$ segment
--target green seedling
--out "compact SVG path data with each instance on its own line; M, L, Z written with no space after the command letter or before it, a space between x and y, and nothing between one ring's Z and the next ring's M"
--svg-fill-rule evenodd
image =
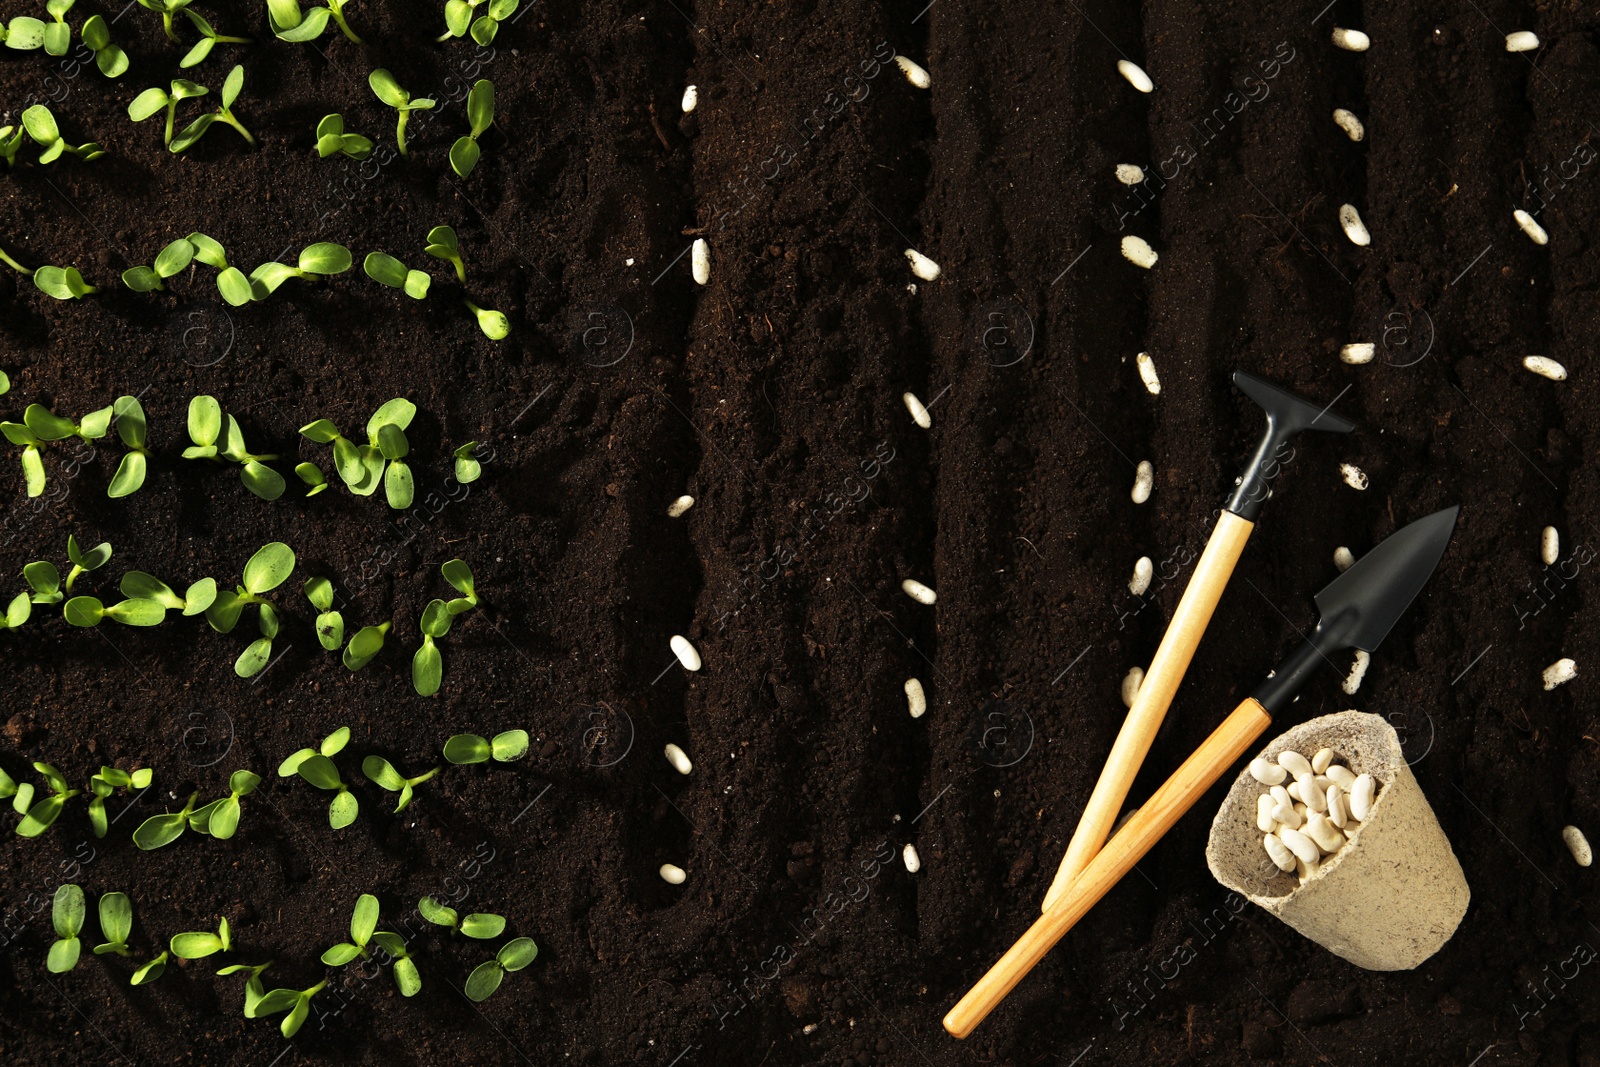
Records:
M69 266L64 268L51 265L45 265L38 268L33 274L34 283L39 290L58 300L78 299L99 291L97 287L88 284L76 268Z
M63 607L65 620L74 627L91 628L96 626L107 617L124 625L146 627L158 625L164 620L165 608L153 601L137 599L132 599L105 606L97 597L85 595L71 598Z
M236 65L227 76L220 94L221 106L215 111L201 115L170 140L168 148L174 153L182 152L197 141L217 122L233 127L249 144L254 145L256 140L233 113L231 109L243 86L243 65Z
M351 942L339 943L325 950L320 957L323 964L330 966L342 966L357 958L370 958L366 947L374 934L379 914L379 902L374 895L363 893L358 897L350 924Z
M258 630L261 636L250 643L235 662L235 673L242 678L249 678L261 672L270 663L272 645L279 632L279 623L276 612L270 603L263 602L258 609Z
M319 612L314 626L319 642L326 650L337 651L344 642L344 621L341 613L333 609L333 587L329 578L313 577L304 582L303 590L308 599Z
M74 884L66 884L59 887L54 896L52 910L52 922L57 937L48 950L47 969L52 973L65 973L72 970L78 963L82 945L80 937L86 913L86 901L82 889Z
M63 139L56 121L50 109L42 104L36 104L23 111L21 119L23 127L27 133L42 149L39 159L40 164L49 164L65 153L75 155L88 162L99 158L105 154L98 145L92 142L76 146L71 145Z
M527 752L529 745L529 735L525 730L515 729L497 734L491 741L477 734L457 734L448 739L443 748L443 754L450 763L460 765L483 763L491 758L499 762L510 762L521 759Z
M493 994L500 986L505 974L523 969L532 963L537 955L537 946L531 938L519 937L508 943L497 952L495 958L481 964L470 973L465 984L465 994L472 1001L481 1002Z
M174 28L174 16L187 7L192 0L137 0L140 5L150 10L158 12L162 15L164 30L170 40L182 43Z
M129 289L139 292L165 290L164 281L176 275L188 267L194 256L195 248L187 239L178 239L165 246L157 256L152 266L135 266L122 273L122 281Z
M97 67L103 75L109 78L115 78L126 72L130 62L125 52L111 40L109 26L101 15L97 14L87 19L81 30L82 43L94 52Z
M330 758L345 748L350 738L350 731L348 727L340 727L323 739L316 748L304 748L293 753L280 764L277 771L279 777L287 778L296 775L299 767L306 759L319 754L324 757Z
M12 20L9 26L0 26L0 39L9 48L17 50L38 50L44 46L46 31L46 24L37 18L22 16Z
M411 778L406 778L386 760L376 755L369 755L363 760L362 767L363 774L370 780L385 790L399 793L399 801L394 811L398 813L406 808L413 798L414 787L425 782L435 776L441 768L437 766L424 774Z
M420 976L415 963L411 958L405 942L398 934L386 931L377 931L372 936L372 940L393 962L395 983L402 996L407 997L414 996L421 988Z
M301 760L295 770L298 775L316 788L337 793L329 805L329 826L334 829L342 829L355 821L359 809L358 800L343 781L331 759L317 752Z
M415 416L416 406L404 398L395 398L381 406L370 418L367 425L368 444L359 446L341 435L331 420L318 419L301 428L299 432L311 440L332 445L336 471L352 493L363 496L373 495L382 480L391 505L398 508L409 505L410 499L402 495L407 487L414 488L409 467L402 463L391 464L391 453L398 453L396 460L410 450L404 434ZM396 474L391 470L385 477L385 469L396 465L402 467L402 473ZM403 499L405 504L395 504L396 499Z
M483 940L495 938L503 932L506 922L503 916L490 913L472 913L464 916L430 897L422 897L418 904L418 911L425 920L433 924L450 928L454 932L471 938Z
M130 978L130 984L134 986L146 985L153 982L162 976L169 958L169 951L163 951L160 955L137 969Z
M195 396L190 402L187 427L193 446L185 449L182 454L185 459L210 459L240 463L240 480L252 493L265 500L277 500L287 487L283 477L264 463L279 458L276 454L253 454L247 450L241 429L233 416L224 414L215 398L208 396Z
M19 628L26 623L31 616L32 608L32 602L30 596L26 591L17 594L7 606L3 614L0 618L0 630L15 629ZM0 799L11 794L0 792Z
M474 315L482 332L493 341L503 339L511 332L508 318L501 311L481 308L470 300L464 299L463 302Z
M341 154L354 160L365 160L373 151L373 142L365 136L345 132L343 117L336 113L327 115L321 120L316 128L316 146L319 157L324 158L336 154Z
M98 902L98 915L102 936L107 940L93 949L95 955L115 954L125 958L132 953L127 941L132 931L132 908L130 898L120 891L102 894Z
M327 0L327 7L314 7L302 13L298 0L267 0L269 23L275 35L281 40L297 43L315 40L323 33L329 20L333 20L351 43L361 43L361 39L351 29L343 13L346 0Z
M384 423L379 427L378 446L387 466L384 479L386 499L392 509L403 510L411 506L415 492L414 477L410 467L404 460L409 453L409 443L402 428L393 423Z
M201 233L190 233L186 239L194 247L194 260L222 271L229 269L223 246L214 239Z
M369 84L375 94L381 102L396 109L398 113L396 132L397 146L401 156L408 156L404 133L411 111L431 109L435 106L435 101L429 98L412 98L398 83L388 70L379 67L369 74Z
M491 82L485 79L479 79L468 94L467 105L470 133L458 139L451 148L449 158L453 170L462 178L468 178L479 162L480 154L478 139L494 122L494 88Z
M187 79L175 79L170 84L170 91L155 87L144 90L129 104L128 113L131 120L137 123L151 118L165 110L166 117L163 143L169 146L173 143L176 106L180 100L203 96L209 93L209 89Z
M474 454L477 447L477 442L469 442L454 450L454 476L459 483L465 484L477 481L481 476L481 462L475 458Z
M62 602L64 595L62 591L59 571L54 564L48 561L34 561L24 566L23 573L25 579L34 591L31 600L34 604L51 605Z
M0 800L16 796L19 789L18 783L13 779L2 769L0 769Z
M46 8L53 21L45 26L43 45L45 52L52 56L61 56L66 54L71 44L71 27L66 21L66 15L76 0L47 0Z
M372 279L390 287L403 289L410 297L420 300L425 297L431 284L431 276L422 271L408 268L400 260L381 252L375 251L368 254L363 263L363 270Z
M206 19L191 9L185 8L183 12L195 27L202 35L202 39L195 44L179 63L179 67L185 69L193 67L202 62L218 44L251 44L250 38L220 35Z
M351 671L359 670L381 651L386 635L391 627L390 621L375 626L371 625L364 627L353 636L343 652L342 663Z
M427 236L428 243L424 250L427 254L452 264L461 283L465 284L466 280L464 262L460 254L457 235L451 226L439 225L430 230Z
M22 423L0 422L0 431L10 442L24 447L21 459L29 497L41 496L47 482L42 459L43 447L49 443L76 436L85 441L97 440L105 436L115 409L115 404L84 416L81 425L57 415L38 404L30 404L25 411Z
M256 1018L286 1011L289 1013L280 1025L280 1032L286 1038L292 1037L301 1027L308 1016L312 998L328 985L325 979L306 989L298 991L284 988L271 990L259 999L254 1008Z
M463 595L450 601L447 606L451 615L457 615L478 606L479 599L475 591L474 579L469 567L463 560L457 558L446 562L441 568L442 575L450 585Z
M147 447L147 422L144 410L136 396L124 395L113 403L113 415L118 436L127 449L108 487L107 494L110 498L126 497L137 491L144 483L147 474L149 451Z
M189 826L189 818L194 812L198 793L192 793L180 811L153 816L145 820L133 833L132 837L136 846L142 850L149 851L163 847L180 838Z
M351 254L345 246L330 242L319 242L302 249L295 267L273 261L259 265L249 276L251 301L264 300L291 278L311 279L343 273L351 267L353 260Z
M475 16L476 9L487 0L448 0L445 9L447 31L437 39L442 42L453 37L458 38L470 33L474 41L483 47L489 45L497 35L500 23L508 19L517 10L520 0L488 0L487 14Z
M216 933L205 931L177 933L171 937L169 947L172 955L182 959L196 959L205 958L220 952L231 951L230 927L224 916L219 922L219 926Z
M10 391L11 382L8 375L4 372L0 370L0 395L4 395ZM4 256L3 251L0 251L0 257Z
M24 140L24 131L20 125L0 125L0 159L4 160L9 170L14 168L16 159ZM0 251L0 256L6 263L22 273L32 274L8 255Z
M193 616L203 613L216 599L216 581L212 578L203 578L191 584L181 597L169 586L146 572L132 571L125 574L119 587L124 597L154 601L166 609L181 611L184 616Z
M435 640L447 634L454 619L445 601L436 598L426 606L420 620L420 628L423 635L423 643L414 656L412 667L412 677L414 688L419 695L432 696L438 692L442 681L442 656Z
M113 795L116 789L144 789L149 787L153 777L153 769L145 768L129 771L102 765L100 772L90 777L89 788L92 795L88 803L89 817L96 838L104 838L109 828L105 808L105 799Z
M218 839L231 839L237 830L241 813L241 798L255 791L261 780L260 776L244 769L234 771L229 780L230 792L228 796L211 802L192 812L189 817L190 828Z
M241 584L232 592L221 590L205 613L209 623L217 632L230 633L236 625L245 606L258 604L258 629L261 636L250 644L236 661L235 670L240 677L251 677L265 667L270 659L272 643L278 633L279 625L275 607L262 595L275 589L288 579L295 566L294 551L283 542L272 542L258 550L245 565Z
M52 795L32 804L35 792L31 786L19 787L13 806L15 810L26 810L24 817L16 828L18 835L27 838L38 837L56 821L64 807L66 801L81 794L80 790L70 788L62 774L52 765L41 762L33 762L33 768L45 778Z
M326 490L329 485L320 467L310 462L301 462L295 466L295 473L308 488L307 498L313 497Z
M271 966L273 961L269 961L260 965L234 964L223 967L215 973L219 976L227 976L239 973L249 973L245 989L244 1014L245 1018L253 1019L257 1017L257 1009L265 994L265 990L260 978L261 973Z
M87 552L81 550L74 535L69 534L68 545L68 556L72 564L63 587L66 592L70 592L77 578L81 575L99 569L109 561L113 552L112 546L107 542L103 542Z

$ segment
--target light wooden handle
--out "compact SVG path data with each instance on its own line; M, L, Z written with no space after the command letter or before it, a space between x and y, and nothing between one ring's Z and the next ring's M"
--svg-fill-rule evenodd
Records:
M1098 854L1049 911L1042 915L982 978L963 997L944 1018L944 1027L957 1038L965 1038L1078 920L1118 882L1272 723L1269 714L1252 698L1247 698L1151 797Z
M1041 907L1047 912L1072 881L1087 867L1107 838L1226 585L1253 528L1254 523L1223 510L1148 669Z

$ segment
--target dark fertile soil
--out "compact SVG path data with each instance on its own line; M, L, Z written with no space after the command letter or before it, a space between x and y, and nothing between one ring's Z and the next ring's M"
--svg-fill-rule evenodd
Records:
M12 380L5 418L36 401L73 417L136 393L151 417L152 475L132 498L105 497L122 446L51 447L47 495L30 503L14 457L0 467L0 571L108 539L116 556L75 588L113 602L123 571L232 583L261 543L290 542L300 567L274 597L285 619L271 668L250 682L231 670L254 622L225 637L173 612L160 628L72 630L51 607L1 639L5 771L22 781L44 759L80 787L102 763L156 768L152 790L111 801L112 831L96 840L80 798L43 838L0 837L0 1055L16 1064L155 1063L916 1064L1600 1064L1595 874L1574 865L1558 835L1567 822L1600 836L1600 731L1586 678L1600 658L1594 580L1597 420L1587 348L1598 329L1600 20L1574 5L1043 3L529 4L489 48L439 42L442 3L351 4L360 46L331 31L311 46L272 40L260 4L205 4L227 44L188 76L216 89L235 61L247 71L237 111L260 147L219 126L181 156L125 113L134 94L184 73L155 13L81 0L70 20L104 13L133 68L114 83L65 59L0 50L0 123L47 101L71 142L99 141L107 157L38 167L33 145L0 184L0 246L27 265L76 265L100 293L64 304L0 269L0 366ZM1358 434L1299 441L1133 792L1145 797L1308 627L1338 544L1361 553L1403 524L1454 502L1464 508L1453 548L1351 698L1329 670L1302 694L1308 714L1359 706L1393 721L1471 883L1472 908L1446 948L1411 973L1363 973L1220 889L1201 856L1221 789L1204 799L964 1044L940 1029L941 1015L1031 921L1121 720L1121 676L1150 658L1261 417L1228 383L1235 367L1260 373L1361 421ZM403 515L342 490L261 502L226 468L180 460L189 397L216 395L258 450L332 465L296 428L324 416L353 436L383 400L410 396L420 503ZM351 273L232 310L200 266L147 296L120 287L117 274L195 229L218 238L245 269L322 239L389 253L435 277L423 303ZM134 989L127 976L172 936L224 917L235 927L234 963L273 960L268 986L331 982L293 1042L241 1013L242 981L198 960ZM64 880L133 897L135 959L90 956L64 976L46 972L50 895ZM423 894L504 915L541 955L478 1007L459 989L493 947L416 923ZM403 1000L385 972L320 965L362 891L378 895L387 927L411 932L424 990ZM358 769L371 752L421 774L453 732L533 734L524 762L444 769L402 814ZM484 603L444 638L445 689L427 700L409 686L418 617L454 556L472 565ZM145 817L218 795L241 766L266 776L230 842L193 835L146 854L128 836ZM394 622L384 653L356 674L316 644L300 582L331 577L349 626ZM283 757L346 724L355 737L336 762L363 806L354 826L328 830L325 794L272 772ZM499 106L476 173L459 181L445 160L477 77L493 79ZM507 341L480 335L449 269L421 252L429 227L460 231L472 300L511 317ZM393 158L393 115L364 84L378 65L441 105L410 123L410 160ZM383 164L316 158L313 127L329 111L378 142ZM449 481L451 448L484 442L482 481ZM1118 255L1124 233L1147 237L1162 258L1146 273ZM1336 222L1343 201L1361 209L1374 243L1357 249ZM711 242L713 276L696 287L685 251L696 235ZM1562 655L1577 660L1579 680L1546 693L1539 672ZM667 651L672 633L695 640L706 667L688 675ZM1150 70L1157 91L1138 95L1115 72L1123 55ZM932 71L931 91L914 90L889 59L902 52ZM1364 118L1367 140L1352 144L1328 117L1340 105ZM911 720L901 686L914 675L928 688L929 714ZM1369 53L1334 49L1334 24L1366 29ZM1125 584L1140 554L1158 563L1146 598ZM1140 459L1158 472L1148 504L1128 499ZM1530 352L1568 367L1560 384L1521 369ZM907 246L943 266L931 284L907 271ZM1141 193L1115 182L1120 161L1156 174ZM905 390L931 403L931 433L906 417ZM1546 248L1516 230L1516 206L1550 230ZM906 576L938 589L932 610L900 594ZM1541 566L1539 530L1561 531L1561 562ZM1377 342L1371 365L1341 364L1340 345ZM1536 30L1541 52L1506 54L1512 29ZM1151 352L1164 387L1149 396L1134 369ZM683 778L660 755L672 740L696 761ZM1342 484L1341 462L1370 475L1364 493Z

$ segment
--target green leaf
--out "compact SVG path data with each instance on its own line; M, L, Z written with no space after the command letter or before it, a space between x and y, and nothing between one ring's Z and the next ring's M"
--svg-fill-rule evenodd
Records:
M474 482L480 478L482 469L481 463L472 455L477 446L477 442L470 442L454 450L455 464L455 477L458 482L464 484Z
M194 82L186 79L175 79L171 84L171 96L173 100L181 100L203 96L209 94L209 89Z
M80 30L81 38L84 44L94 51L99 51L107 47L110 42L110 35L108 26L101 14L96 14L87 19Z
M359 946L347 943L340 943L329 948L321 955L321 962L328 966L343 966L360 956L361 950Z
M333 113L325 116L320 120L316 128L315 133L318 139L330 136L338 137L344 133L344 124L341 114Z
M222 431L222 413L219 403L212 396L203 395L192 397L188 412L188 432L195 445L215 445Z
M45 798L30 808L16 829L18 835L27 838L39 836L54 823L62 811L66 798L59 794ZM18 797L23 795L19 789Z
M39 145L49 145L61 139L59 128L53 115L49 108L42 104L35 104L22 112L21 121L24 129Z
M337 651L344 642L344 621L340 612L330 611L319 614L315 623L315 628L319 642L326 650Z
M136 397L124 395L115 401L113 407L118 436L127 447L135 449L143 449L146 443L147 421L143 408Z
M499 988L505 973L503 968L496 960L489 960L479 965L470 973L465 985L465 995L474 1002L483 1002Z
M148 851L162 847L176 840L188 827L188 813L170 813L149 817L133 833L133 841L138 848Z
M250 460L244 463L240 473L242 483L255 495L262 499L270 501L280 498L286 489L286 482L278 472L255 460Z
M139 768L129 774L129 787L140 789L145 789L150 785L153 779L153 768Z
M86 913L86 905L84 893L80 887L74 884L64 884L58 888L53 898L52 920L55 931L58 937L63 939L76 938L81 931Z
M300 765L308 758L317 754L316 750L309 748L304 748L292 754L280 763L277 771L278 777L290 777L296 774Z
M136 96L128 108L129 118L136 123L160 114L167 106L171 98L164 89L154 87L145 90Z
M272 29L277 33L294 28L302 23L303 17L298 0L267 0L269 19Z
M49 948L47 960L47 969L53 973L64 973L73 969L79 961L81 950L81 942L76 936L68 939L55 941Z
M183 612L184 616L192 616L206 612L216 600L217 592L215 579L207 577L194 582L185 590Z
M343 654L343 663L350 671L358 670L365 665L381 650L388 627L387 623L378 626L365 626L352 637Z
M178 239L165 246L157 256L154 263L155 272L162 278L173 277L187 267L193 259L195 251L194 246L184 239Z
M242 64L231 69L225 80L221 93L221 105L224 110L229 109L237 98L242 88L244 73Z
M25 579L38 595L35 599L36 603L53 603L52 597L59 597L60 577L58 569L50 561L34 561L24 566L23 573Z
M269 261L258 266L250 273L251 300L258 301L263 300L288 280L300 275L299 269L274 261Z
M507 920L502 916L490 913L473 913L462 918L459 928L463 935L476 939L488 940L499 936L504 930Z
M112 892L101 895L98 902L98 915L102 933L108 942L114 945L124 945L132 932L132 910L130 898L122 892Z
M251 283L237 267L225 267L218 276L217 281L218 291L229 305L237 307L249 303L253 297Z
M458 914L455 910L441 904L430 897L424 897L419 900L418 911L424 919L432 924L454 928L458 920Z
M253 772L241 768L230 775L229 784L230 791L237 796L245 796L255 791L262 781L261 777Z
M437 646L431 638L426 638L423 644L414 655L412 667L412 680L415 691L421 696L432 696L438 692L442 683L442 656Z
M324 577L316 576L306 580L302 588L305 595L313 606L324 612L331 610L333 601L333 587L331 581Z
M403 431L409 427L415 416L417 410L415 404L404 398L394 398L382 405L369 419L367 426L369 441L374 445L378 444L380 428L388 423Z
M397 793L406 783L405 778L386 760L376 755L369 755L363 760L362 769L365 776L385 790Z
M420 270L412 269L407 271L404 286L404 290L408 296L418 300L425 299L431 285L431 276Z
M43 292L59 300L76 299L96 291L94 287L88 285L75 267L60 268L53 266L42 266L34 272L35 285Z
M64 617L70 625L87 628L97 626L106 612L100 600L91 596L77 596L67 601L64 607Z
M41 48L44 42L45 24L37 18L24 16L13 19L8 27L4 41L7 47L18 50L35 50Z
M53 23L46 26L44 38L44 51L51 56L61 56L66 54L71 42L71 28L64 23Z
M385 487L387 502L392 509L403 510L410 507L414 499L414 479L410 467L403 462L396 460L390 464L385 476Z
M457 734L448 739L443 748L443 754L450 763L461 765L486 762L490 758L491 746L487 739L475 734Z
M324 32L330 16L329 9L321 7L316 7L307 12L300 24L292 29L275 33L280 40L292 43L301 43L314 40Z
M220 800L209 821L208 832L216 839L231 839L237 830L241 813L241 805L237 797L231 796Z
M228 267L224 250L220 243L206 235L197 232L189 234L186 239L194 249L194 260L221 270Z
M135 292L149 292L164 289L161 277L152 268L140 265L130 268L122 273L121 279L126 287Z
M32 783L24 782L16 785L12 807L17 814L26 814L33 805L33 800L36 790Z
M470 32L474 41L481 46L486 47L491 44L497 34L499 23L486 15L478 17L472 24Z
M452 168L457 175L463 178L469 177L478 163L481 151L476 141L464 135L454 142L449 152L449 161Z
M104 408L93 411L83 417L81 422L75 431L76 435L85 440L96 440L104 438L108 433L114 410L114 405L109 405Z
M31 616L32 608L32 602L28 593L20 592L11 600L6 609L4 617L4 628L15 629L26 623ZM10 792L0 791L0 798L11 795Z
M441 568L441 573L447 582L475 604L477 600L473 576L469 567L463 560L456 558L444 563Z
M473 312L484 335L493 340L499 340L505 338L510 332L509 320L502 312L477 308L468 302L468 306Z
M514 972L525 968L536 959L538 951L537 946L531 938L519 937L501 947L496 956L497 961L509 972Z
M369 85L380 101L392 107L403 107L409 100L409 95L403 90L390 72L383 68L376 68L369 75Z
M439 638L447 635L453 620L445 602L439 599L434 599L427 604L421 617L420 628L423 634L432 638Z
M209 112L199 116L177 134L169 144L169 150L173 153L180 153L197 142L218 118L217 113Z
M169 955L165 950L155 959L137 969L131 977L130 984L136 986L147 984L156 980L163 974Z
M480 79L474 85L468 96L467 105L467 112L474 142L493 124L495 100L493 83L488 80Z
M317 788L325 790L341 789L343 784L336 767L328 757L319 753L314 753L301 761L297 768L298 775Z
M46 482L46 477L39 448L35 446L28 446L24 451L21 457L28 497L36 498L42 495Z
M455 37L464 36L468 31L472 17L472 6L465 0L447 0L445 11L448 34Z
M358 802L354 794L347 791L342 791L335 796L329 807L329 819L330 827L334 829L342 829L354 822L358 814Z
M328 484L320 468L313 463L307 462L301 462L295 466L295 473L303 483L308 486L307 498L314 496L328 488Z
M190 829L203 834L210 834L212 818L222 803L224 798L220 798L202 806L189 814L188 821Z
M399 958L394 965L394 975L397 987L403 997L413 997L421 988L420 976L415 962L408 958Z
M309 998L302 998L297 1000L293 1008L280 1025L280 1033L286 1038L291 1038L301 1027L308 1016L310 1003ZM313 14L319 11L326 12L325 8L314 9Z
M128 599L103 609L104 615L124 625L145 627L159 625L164 619L166 607L159 602L143 599Z
M334 442L339 436L336 426L328 419L318 419L300 428L299 433L312 441L320 443L327 443Z
M104 48L98 51L96 55L96 65L103 75L109 78L117 78L127 71L129 64L129 59L123 49L114 44L109 44Z
M518 9L520 0L491 0L488 11L488 16L498 22L503 22Z
M300 997L299 992L291 989L278 988L262 994L258 994L253 1006L247 1006L245 1016L259 1018L289 1010L299 1003ZM247 1005L249 1004L249 994L247 990Z
M323 755L331 758L346 747L351 736L351 730L347 727L340 727L323 739L319 746L319 751Z
M319 242L306 247L299 255L299 268L304 271L320 275L332 275L341 273L349 269L352 264L352 257L349 249L342 245L330 242Z
M370 138L361 135L351 134L345 134L340 139L339 150L348 157L358 161L364 160L370 156L374 146Z
M105 812L104 797L97 795L90 798L88 805L88 812L93 832L96 838L104 838L108 831L109 825Z
M284 542L271 542L258 550L245 565L243 576L243 585L247 591L257 596L275 589L288 578L294 569L296 560L293 550Z
M183 57L178 64L181 69L187 69L197 66L207 58L217 43L216 38L207 36L201 38Z
M68 543L69 560L79 569L86 572L95 570L104 565L112 556L112 547L108 542L103 542L87 552L81 550L73 535L69 534Z
M123 577L119 587L124 597L151 600L173 609L182 609L186 604L168 585L148 573L140 571L129 571Z
M363 261L363 270L372 279L389 287L402 288L406 283L407 268L400 260L381 252L375 251L368 254Z
M218 590L214 602L204 612L209 624L219 633L230 633L237 623L242 613L245 604L236 593L226 590Z
M270 661L272 646L272 638L262 637L255 640L239 655L234 666L237 675L242 678L249 678L259 673Z
M207 957L223 950L222 940L217 934L205 931L179 933L172 936L169 947L172 954L181 959L195 959Z
M372 938L379 916L379 903L376 897L370 894L363 893L358 898L353 914L350 928L353 940L359 945L363 946Z
M515 729L497 734L491 741L492 756L495 760L501 762L511 762L523 758L529 747L529 735L525 730Z

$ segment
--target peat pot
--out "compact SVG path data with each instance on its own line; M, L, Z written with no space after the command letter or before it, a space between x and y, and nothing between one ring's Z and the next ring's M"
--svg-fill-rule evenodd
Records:
M1294 872L1282 872L1267 855L1257 823L1257 798L1264 789L1245 769L1236 779L1213 823L1206 852L1209 869L1221 884L1240 893L1331 952L1360 967L1373 970L1410 970L1432 956L1454 933L1468 906L1470 893L1461 868L1423 792L1405 762L1396 732L1381 716L1347 710L1307 721L1276 737L1258 753L1270 763L1287 748L1309 756L1326 746L1356 774L1371 773L1379 787L1373 807L1350 841L1323 862L1302 885Z

